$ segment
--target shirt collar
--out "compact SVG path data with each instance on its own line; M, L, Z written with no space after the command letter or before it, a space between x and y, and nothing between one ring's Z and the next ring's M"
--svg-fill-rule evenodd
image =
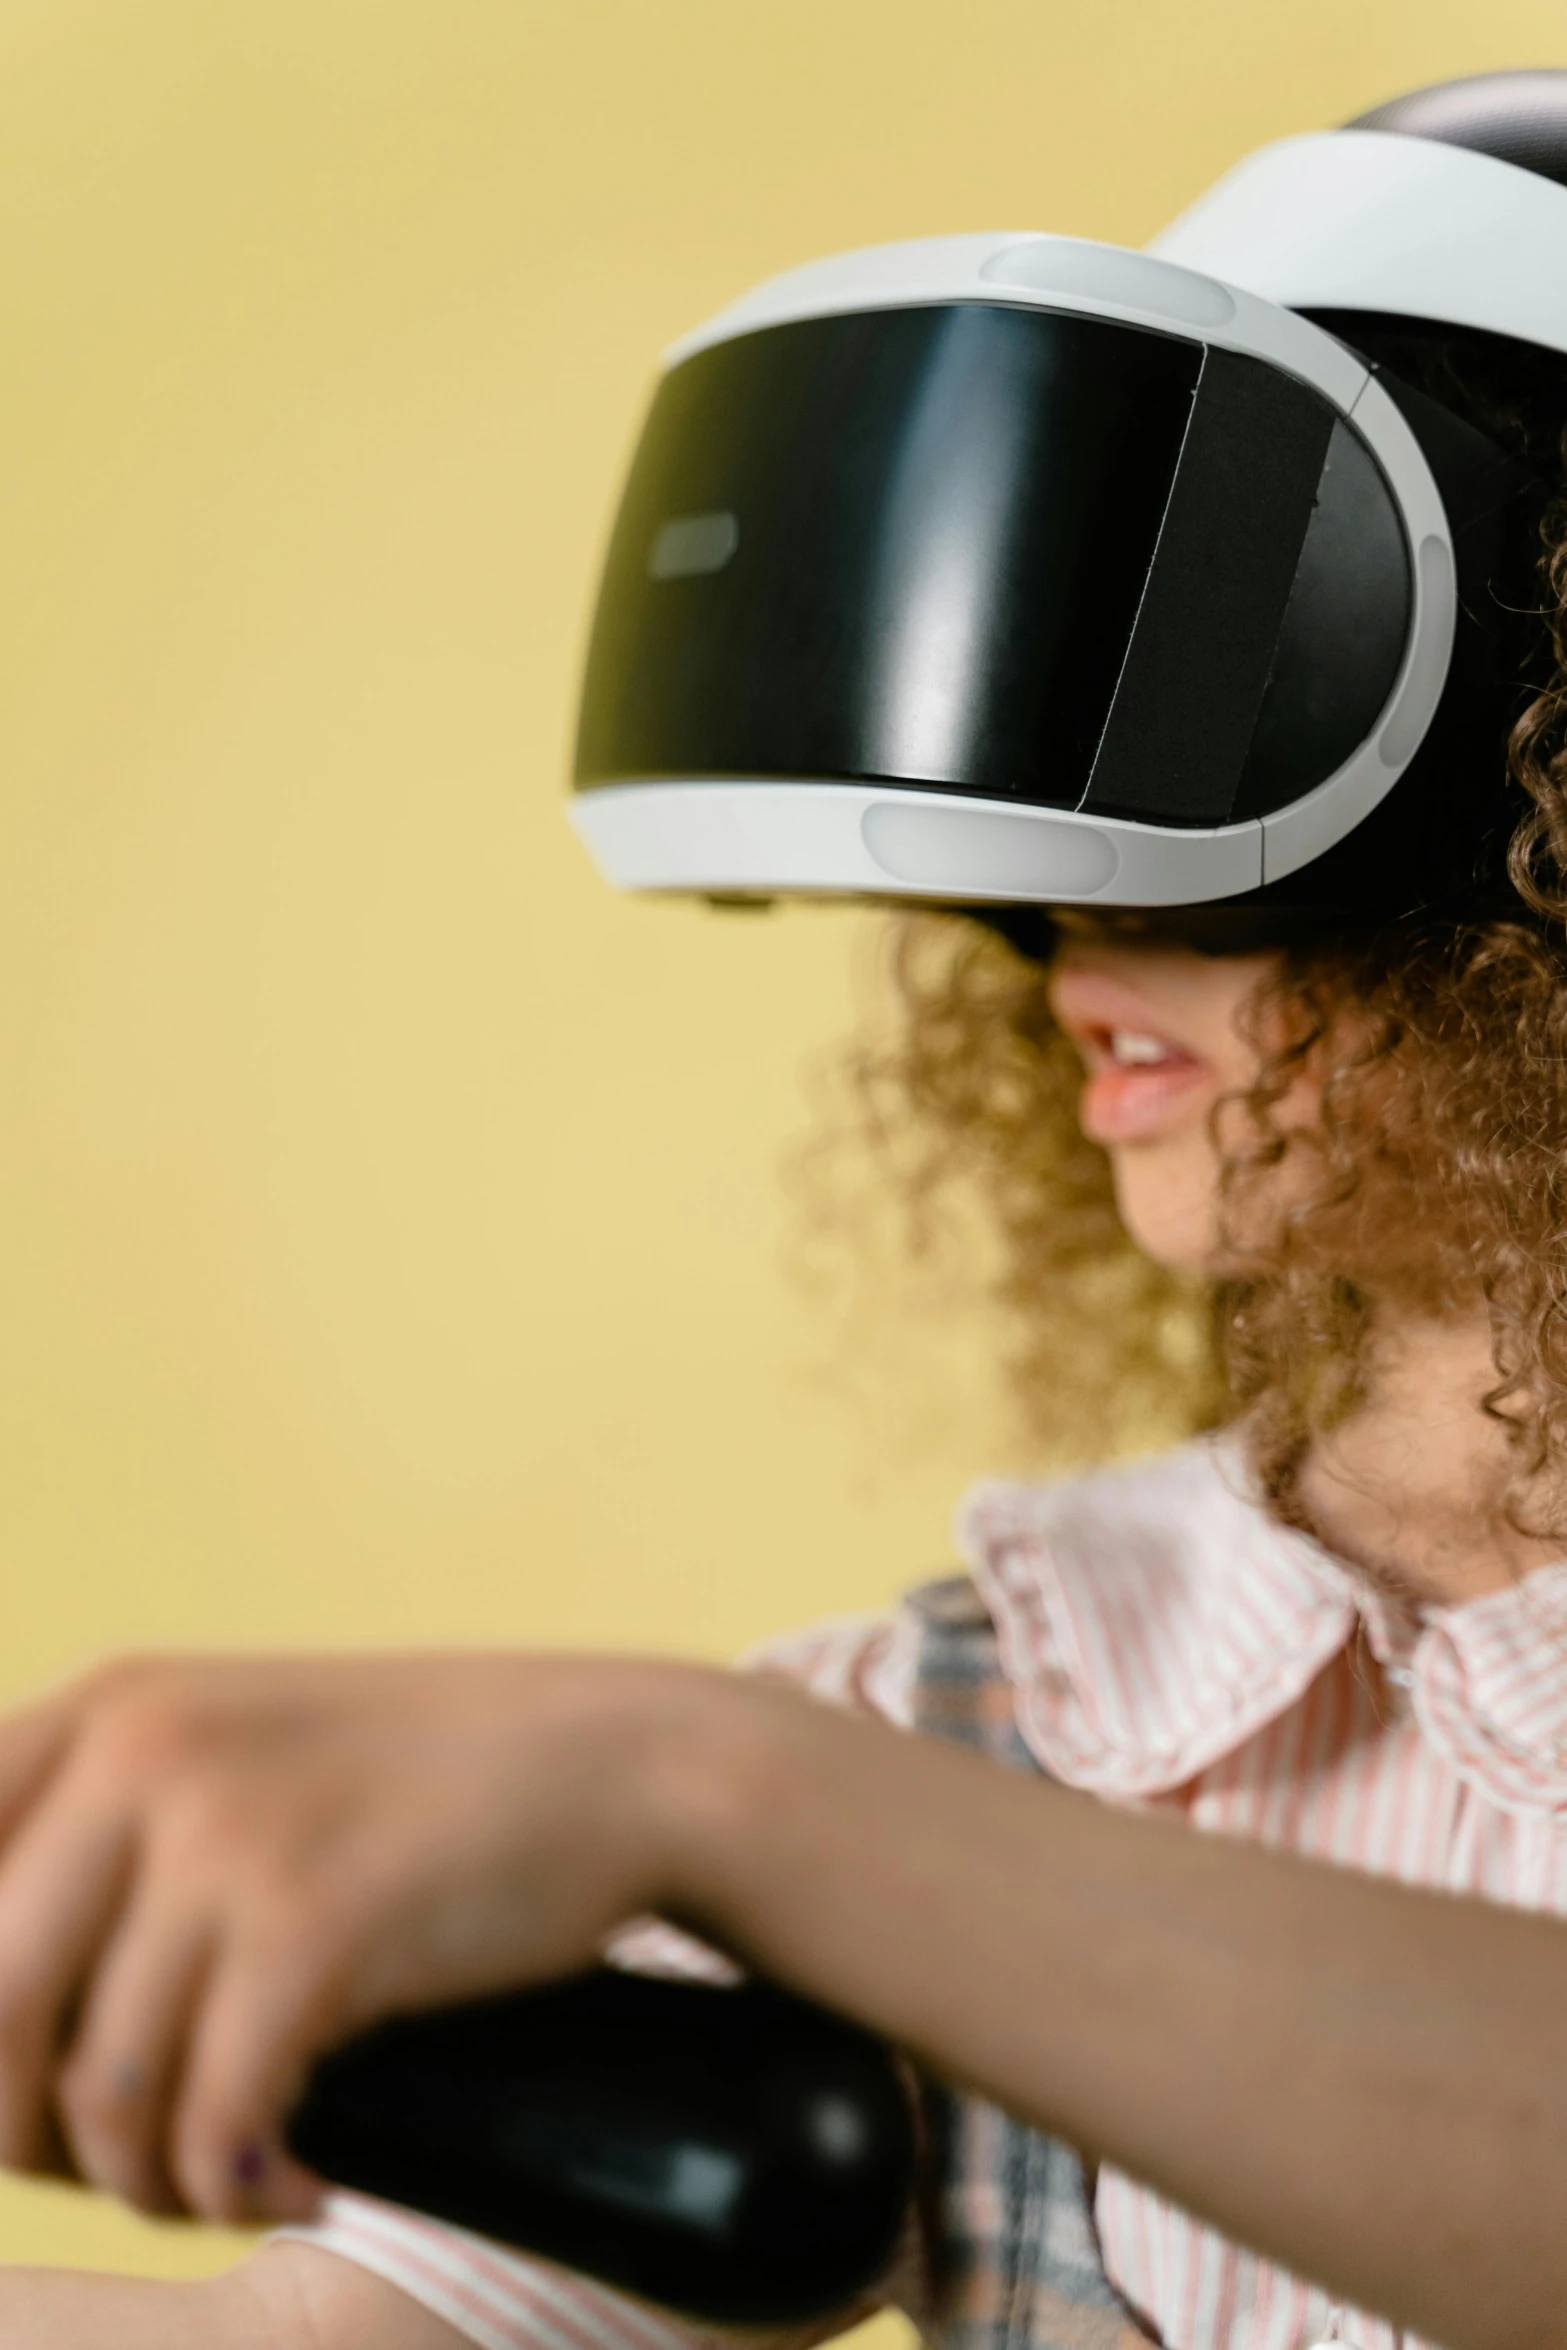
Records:
M1507 1810L1567 1810L1567 1564L1540 1569L1507 1590L1456 1606L1415 1610L1374 1588L1308 1537L1276 1524L1259 1503L1233 1438L1201 1441L1164 1457L1045 1486L988 1482L969 1495L958 1517L958 1542L994 1618L1023 1736L1042 1767L1065 1784L1123 1800L1169 1792L1233 1751L1293 1705L1325 1665L1360 1631L1372 1653L1408 1690L1423 1735L1487 1799Z
M1411 1697L1428 1740L1460 1774L1502 1809L1515 1812L1567 1811L1567 1563L1539 1568L1513 1586L1454 1607L1429 1610L1411 1659Z

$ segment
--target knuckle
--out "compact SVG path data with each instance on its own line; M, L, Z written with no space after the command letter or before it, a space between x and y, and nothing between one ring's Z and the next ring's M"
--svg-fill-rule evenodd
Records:
M286 1972L292 1980L307 1976L312 1983L330 1978L339 1970L350 1941L350 1921L340 1892L312 1871L287 1861L275 1862L257 1884L245 1923L247 1938L258 1964Z
M227 1932L249 1949L263 1968L296 1961L301 1948L324 1958L336 1950L346 1931L344 1891L289 1817L223 1779L206 1778L183 1789L162 1805L149 1834L149 1880L159 1884L164 1900L223 1914Z
M68 1695L73 1711L89 1719L106 1704L113 1702L145 1677L151 1660L142 1652L116 1651L97 1658L83 1667L70 1685Z
M172 1680L150 1677L123 1688L101 1702L92 1715L83 1739L82 1766L88 1775L119 1789L180 1776L202 1760L208 1743L203 1722L185 1692Z
M83 2078L58 2085L56 2094L61 2124L82 2177L95 2186L146 2212L166 2212L171 2202L156 2150L148 2143L143 2098L116 2093L112 2080Z
M127 2134L146 2103L144 2084L133 2066L111 2064L97 2054L71 2058L63 2068L55 2091L64 2116L73 2133L89 2137L95 2142L112 2142Z
M210 1772L192 1779L165 1804L156 1832L160 1857L187 1871L196 1864L208 1869L218 1868L255 1849L261 1824L240 1804L232 1788Z
M84 2179L149 2214L167 2214L175 2205L154 2138L154 2102L148 2077L136 2064L110 2061L100 2052L84 2051L68 2060L55 2087L55 2099L63 2129Z
M146 1653L124 1652L99 1660L83 1674L77 1688L77 1703L81 1719L89 1728L126 1707L134 1707L174 1684L178 1672L161 1658Z
M141 1687L164 1669L164 1660L148 1651L116 1651L92 1661L82 1673L78 1685L89 1704L114 1698Z
M263 1918L312 1906L312 1874L296 1854L294 1825L286 1808L271 1804L222 1768L195 1773L168 1794L148 1828L151 1870L171 1888L199 1889L205 1902L217 1901L232 1920Z

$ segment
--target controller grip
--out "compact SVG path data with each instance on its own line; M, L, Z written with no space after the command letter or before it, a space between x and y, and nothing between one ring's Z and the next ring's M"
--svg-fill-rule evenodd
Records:
M448 2220L707 2322L748 2326L796 2324L848 2307L883 2275L895 2251L914 2185L915 2143L908 2091L890 2049L872 2035L764 1982L728 1990L603 1968L549 1987L387 2022L323 2060L287 2130L292 2151L325 2178Z

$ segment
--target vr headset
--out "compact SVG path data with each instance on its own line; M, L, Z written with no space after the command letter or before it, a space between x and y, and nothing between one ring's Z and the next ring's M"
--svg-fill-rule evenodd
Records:
M1527 460L1376 354L1427 346L1553 368L1567 329L1567 73L1495 77L1418 95L1346 130L1285 139L1244 161L1144 252L1048 235L969 235L874 248L798 268L747 294L669 352L613 530L588 652L571 813L600 871L619 888L763 899L789 894L928 901L1009 916L1039 905L1379 921L1496 891L1518 810L1506 779L1506 730L1546 672L1534 571L1546 485Z

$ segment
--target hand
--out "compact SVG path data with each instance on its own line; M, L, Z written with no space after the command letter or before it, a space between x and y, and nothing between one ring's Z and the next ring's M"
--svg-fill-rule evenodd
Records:
M318 2187L280 2151L280 2125L315 2055L386 2013L558 1975L590 1960L616 1923L658 1903L668 1888L658 1760L726 1676L654 1663L452 1655L420 1658L136 1661L114 1664L0 1727L0 2162L66 2170L152 2211L190 2210L212 2219L304 2215Z

